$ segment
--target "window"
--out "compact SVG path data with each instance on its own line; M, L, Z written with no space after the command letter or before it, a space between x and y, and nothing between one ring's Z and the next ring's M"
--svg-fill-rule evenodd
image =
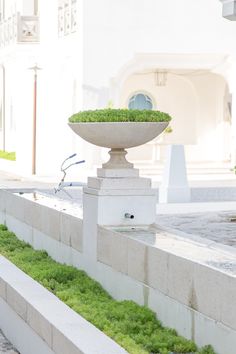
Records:
M137 94L132 96L129 101L128 108L130 109L147 110L151 110L153 109L153 105L152 100L149 96L141 93L139 93Z
M77 0L58 0L58 33L59 37L64 37L62 36L68 35L77 31L77 19L78 15L77 10Z

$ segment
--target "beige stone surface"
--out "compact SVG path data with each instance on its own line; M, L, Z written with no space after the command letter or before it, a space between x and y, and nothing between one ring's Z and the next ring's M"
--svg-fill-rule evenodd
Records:
M143 243L137 242L136 240L128 239L128 275L139 281L146 283L147 281L147 246Z
M57 210L44 206L42 209L42 232L59 241L60 239L60 225L61 227L60 218L60 212L57 211Z
M69 353L72 354L84 354L79 348L75 346L75 344L71 342L68 338L66 338L64 334L54 327L53 328L53 344L52 349L56 352L54 353L61 354Z
M227 306L229 306L228 299L228 294L226 298L223 297L223 290L227 283L227 278L228 276L223 273L217 271L200 264L196 264L194 271L194 282L193 286L195 295L195 309L200 312L218 321L222 320L222 302L225 301L227 302Z
M63 213L61 215L60 221L61 225L60 230L60 238L61 242L62 242L67 245L71 246L71 232L72 234L71 225L71 216L67 214Z
M24 202L21 197L9 192L6 192L5 197L6 213L11 215L16 218L23 221L25 212L24 206Z
M7 292L6 290L7 298L7 302L12 309L24 320L26 321L27 319L27 303L23 297L11 286L8 283L7 286Z
M97 260L101 262L110 266L111 266L112 262L112 232L100 226L98 226L97 241Z
M129 148L141 145L153 139L157 136L168 126L168 122L102 122L97 123L69 123L70 128L78 135L87 141L95 145L103 147L112 148Z
M88 186L89 188L100 189L106 189L111 190L116 189L114 190L126 189L130 190L131 189L140 189L151 188L151 179L147 178L132 178L130 177L126 178L120 177L122 178L106 178L92 177L88 177Z
M0 278L0 297L4 299L5 301L6 299L6 284L4 280Z
M46 318L38 311L31 305L28 302L27 307L27 322L34 331L50 346L48 347L52 347L52 326Z
M26 242L30 244L32 244L33 236L33 227L8 214L6 216L5 223L8 228L8 229L17 234L17 235L20 240L24 240Z
M33 227L34 228L40 231L43 229L44 225L44 221L43 216L44 216L43 211L43 206L37 203L34 203L33 209L32 212L32 218L31 222Z
M125 274L129 273L128 272L128 240L126 236L121 235L117 233L113 233L112 237L111 256L111 262L112 268L116 270Z
M0 190L0 210L1 212L5 212L6 208L6 196L7 192L3 190Z
M74 216L69 216L68 222L68 231L66 231L70 233L70 239L71 247L81 252L83 251L83 221L80 219Z
M196 297L195 293L194 282L194 263L190 261L172 254L169 254L168 265L167 295L188 306L195 308Z
M221 287L219 291L223 301L221 301L221 322L225 325L236 330L236 312L235 308L236 302L236 277L229 277L224 274L220 281L221 285Z
M194 312L194 331L195 335L194 338L196 342L201 347L209 344L210 343L214 343L213 345L216 353L225 354L234 354L236 346L236 331L228 327L217 321L213 321L205 316L198 312Z
M113 169L99 168L97 170L97 175L98 177L107 178L123 178L127 177L131 178L138 177L139 175L139 170L134 168L116 169L118 168Z
M147 284L151 287L159 290L163 293L166 294L168 285L167 283L168 279L168 266L169 256L167 252L160 251L159 249L152 247L148 247L147 268Z

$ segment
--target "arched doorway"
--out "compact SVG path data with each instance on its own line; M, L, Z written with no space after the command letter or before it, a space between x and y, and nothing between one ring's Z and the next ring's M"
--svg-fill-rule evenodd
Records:
M209 68L209 60L207 65L208 69L202 64L203 69L199 70L199 59L198 57L192 68L185 69L187 55L181 57L182 61L174 55L168 58L169 68L165 68L166 79L163 85L158 85L155 77L160 56L163 64L163 56L156 55L156 65L154 62L154 56L139 56L136 60L126 65L114 81L113 92L115 92L114 99L118 107L125 107L130 108L131 103L137 107L146 107L148 101L145 96L149 97L153 105L152 108L169 113L173 118L171 124L171 132L162 134L161 138L153 141L149 144L129 151L129 156L134 162L147 164L149 166L162 163L166 144L185 144L186 159L189 164L204 164L208 169L212 165L229 163L230 159L231 122L230 113L225 107L229 107L227 102L229 95L226 94L228 85L226 79L221 75L212 72ZM212 58L212 66L214 61L217 58ZM142 94L142 97L137 95Z

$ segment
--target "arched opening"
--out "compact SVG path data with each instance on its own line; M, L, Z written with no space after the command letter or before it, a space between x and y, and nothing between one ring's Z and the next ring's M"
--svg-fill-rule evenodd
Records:
M146 70L136 71L125 78L120 86L118 106L123 107L141 109L153 109L153 102L159 102L155 105L155 109L168 113L172 116L171 129L163 134L160 138L156 139L142 147L135 148L130 150L129 156L134 162L149 165L158 164L163 162L165 154L166 145L171 144L181 144L185 145L186 159L189 164L201 164L210 166L216 164L220 164L229 163L230 157L231 124L229 94L227 82L223 77L208 70L184 70L176 69L166 70L167 79L164 85L158 85L155 77L156 71L155 67Z

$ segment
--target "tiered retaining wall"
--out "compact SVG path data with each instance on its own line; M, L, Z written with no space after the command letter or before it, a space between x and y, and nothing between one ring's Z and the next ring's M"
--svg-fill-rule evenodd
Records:
M83 245L82 216L79 211L65 207L53 201L50 207L44 205L38 200L33 201L23 196L13 194L8 191L0 190L0 222L5 224L20 238L30 243L35 249L44 249L55 259L61 262L73 265L86 271L117 299L131 299L140 304L145 304L155 311L162 322L166 325L176 328L178 332L187 338L195 340L198 345L212 344L218 354L234 354L236 346L236 276L209 266L205 263L210 259L220 262L234 261L235 256L220 251L211 246L212 242L201 244L187 241L160 230L157 239L147 241L135 239L127 234L99 226L97 241L97 262L91 264L83 252ZM1 303L6 302L5 293L0 291ZM44 309L42 305L39 311L39 316ZM13 306L12 310L19 314ZM15 345L17 344L9 337Z

